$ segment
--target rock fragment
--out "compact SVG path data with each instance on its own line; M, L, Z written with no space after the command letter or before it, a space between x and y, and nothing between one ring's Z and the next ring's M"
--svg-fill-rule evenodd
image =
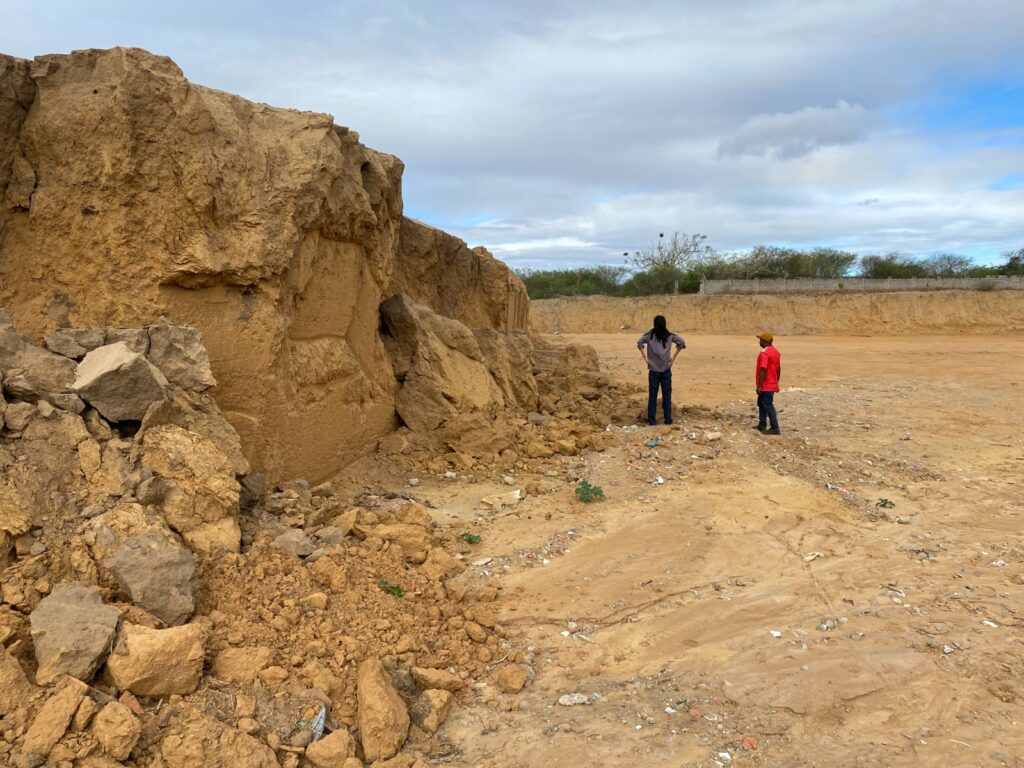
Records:
M21 743L21 753L15 758L15 764L20 768L34 768L44 763L50 752L67 730L76 711L85 695L86 686L77 680L68 679L63 687L42 706Z
M411 708L412 721L420 728L428 733L433 733L441 726L448 715L453 703L453 694L447 690L430 689L423 691Z
M141 725L137 717L125 705L118 702L109 702L95 717L92 724L92 732L106 754L114 760L120 762L126 760L138 741L141 734Z
M88 353L79 365L73 386L76 393L107 419L114 422L130 420L141 421L152 404L166 399L168 382L162 373L140 354L131 350L121 342L100 347Z
M207 349L203 345L200 332L193 327L172 325L162 320L148 328L149 342L148 359L159 368L169 381L183 388L201 391L217 385L211 370Z
M299 529L289 529L275 538L271 545L276 549L300 557L306 557L316 550L316 544L309 536Z
M154 532L126 538L103 565L115 576L123 590L128 593L134 603L144 608L170 627L187 622L194 609L197 586L196 561L192 553L166 537Z
M107 669L118 690L127 690L137 695L156 698L177 694L189 694L197 688L201 678L205 653L204 649L205 633L200 625L192 624L164 629L155 629L127 623L122 627L115 649L107 659Z
M342 728L309 745L305 751L305 756L318 768L344 768L346 761L355 755L355 743L348 731Z
M499 690L503 692L512 694L520 692L530 677L522 666L509 664L500 668L495 676L494 681Z
M24 705L30 700L36 689L29 681L17 660L5 649L0 649L0 719Z
M30 615L31 633L38 665L36 680L41 685L49 684L65 674L88 681L110 653L120 614L116 608L103 604L99 594L90 588L58 584Z
M266 647L248 647L244 648L230 648L219 653L213 661L213 672L217 677L226 681L238 683L251 683L259 673L269 666L274 656L273 649Z
M178 426L167 424L148 429L143 438L142 466L163 478L168 485L162 509L166 522L181 534L187 545L202 556L225 552L238 552L241 532L237 521L239 486L229 460L212 441Z
M388 759L397 753L407 738L410 725L409 714L402 699L394 688L379 659L371 658L365 660L359 665L357 679L358 717L360 738L366 762Z
M453 692L463 689L466 685L458 676L446 670L429 668L414 667L411 671L414 680L421 690L432 689L438 689Z
M85 356L88 352L105 344L105 337L103 329L89 328L67 328L56 330L44 339L45 347L55 353L72 359L78 360Z

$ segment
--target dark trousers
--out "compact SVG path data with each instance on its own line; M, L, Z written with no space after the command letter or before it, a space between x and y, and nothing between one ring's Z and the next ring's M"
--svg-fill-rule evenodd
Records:
M672 386L671 369L662 372L649 370L649 396L647 417L649 425L654 425L656 421L656 408L659 385L661 389L664 418L664 423L672 424L671 398Z
M758 410L759 414L758 421L758 426L764 428L769 420L772 429L777 429L779 428L776 410L773 401L775 392L760 392L758 395Z

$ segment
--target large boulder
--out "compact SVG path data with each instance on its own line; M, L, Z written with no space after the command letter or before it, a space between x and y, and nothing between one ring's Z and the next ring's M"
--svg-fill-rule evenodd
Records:
M118 689L130 691L138 696L157 697L192 693L198 686L203 673L205 633L201 626L193 624L165 629L155 629L127 623L121 629L114 649L107 660L107 670Z
M211 369L208 353L203 345L200 332L193 327L173 325L163 321L148 327L149 343L148 359L161 370L169 381L185 389L202 391L217 385Z
M16 395L24 399L42 399L51 400L55 395L71 393L76 374L76 363L67 358L36 346L15 331L13 325L0 322L0 371L5 374L4 387L10 392L14 386Z
M237 520L240 488L229 460L212 441L173 425L164 425L146 431L143 438L142 465L164 479L168 488L161 508L167 523L181 534L186 543L197 553L205 556L219 552L238 552L241 534Z
M166 399L168 382L164 375L142 355L132 351L121 341L95 349L87 354L79 365L73 387L77 394L110 421L117 422L129 420L141 421L151 405Z
M195 608L195 596L198 585L195 557L189 550L177 544L167 536L152 532L126 538L104 564L135 604L145 609L169 626L181 624L188 620Z
M111 650L121 612L112 606L104 605L98 592L85 587L60 584L54 587L51 593L42 600L30 616L31 634L38 666L35 679L39 685L50 684L66 673L87 682L104 661Z
M399 293L381 305L382 337L400 386L396 406L399 417L413 431L456 444L468 433L484 434L491 451L498 452L510 444L509 436L499 427L506 403L505 398L489 370L479 343L471 330L456 320L439 315Z
M357 680L358 720L360 740L366 762L388 759L398 753L408 736L411 718L402 699L395 689L380 660L375 657L362 661L358 668Z

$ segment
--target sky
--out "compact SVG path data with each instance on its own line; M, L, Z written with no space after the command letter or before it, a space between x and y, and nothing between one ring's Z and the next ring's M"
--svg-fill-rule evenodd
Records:
M623 254L649 246L660 232L703 233L718 251L738 251L761 244L800 247L824 245L865 253L899 251L919 256L952 251L992 264L1007 250L1024 247L1024 0L649 0L644 3L562 0L277 3L179 0L173 3L0 0L0 52L25 57L91 47L136 46L173 58L191 81L278 106L327 112L374 148L403 158L405 213L487 248L517 268L554 268L623 263Z

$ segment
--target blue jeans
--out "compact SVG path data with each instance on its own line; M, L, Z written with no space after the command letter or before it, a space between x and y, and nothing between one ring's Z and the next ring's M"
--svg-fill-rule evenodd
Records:
M759 427L764 428L769 421L772 429L777 429L779 428L776 410L773 401L775 392L760 392L758 395L758 410L759 414L758 423Z
M672 384L671 369L662 372L649 370L649 396L647 417L649 426L656 424L656 408L659 385L661 389L664 418L664 424L672 424L671 400Z

